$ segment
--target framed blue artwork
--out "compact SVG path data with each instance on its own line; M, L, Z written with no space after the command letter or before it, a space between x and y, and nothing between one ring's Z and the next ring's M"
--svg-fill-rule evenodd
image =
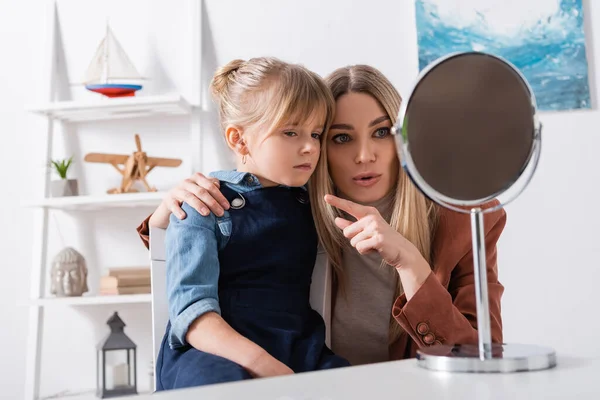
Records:
M458 51L482 51L503 57L517 67L526 78L534 92L539 110L566 110L591 108L584 28L584 12L581 0L416 0L416 22L418 38L419 70L421 70L439 57Z

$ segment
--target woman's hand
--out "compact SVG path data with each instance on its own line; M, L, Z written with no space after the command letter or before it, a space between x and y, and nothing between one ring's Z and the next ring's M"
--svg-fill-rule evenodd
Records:
M164 230L168 226L170 214L174 213L179 219L183 219L187 216L180 206L183 202L187 203L202 215L207 216L211 211L218 216L222 216L225 210L229 209L229 203L219 190L220 187L218 179L205 177L202 173L195 173L195 174L181 182L167 193L160 205L153 214L149 221L150 226L163 228Z
M413 244L388 224L381 216L376 208L357 204L351 201L342 199L332 195L325 195L325 202L347 213L356 218L357 222L352 222L346 219L338 217L335 222L338 227L343 230L344 236L350 240L350 244L361 254L377 251L386 263L397 269L403 268L425 260Z
M362 205L327 194L324 199L329 204L355 217L358 221L354 222L339 217L335 219L336 226L342 230L345 237L349 239L352 246L362 255L376 250L385 262L396 269L400 275L407 298L411 297L427 278L431 272L429 264L414 245L385 221L376 208Z

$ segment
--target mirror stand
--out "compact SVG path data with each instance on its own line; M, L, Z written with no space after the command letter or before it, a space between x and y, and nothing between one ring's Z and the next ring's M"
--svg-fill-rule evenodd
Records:
M537 345L492 343L492 326L500 322L491 319L489 304L484 215L502 208L516 198L530 182L538 163L541 147L541 123L537 117L535 97L526 79L516 67L503 58L482 52L469 51L453 53L438 59L421 71L407 101L402 103L398 120L393 129L401 165L418 189L434 202L445 208L459 213L470 214L477 327L478 342L439 344L421 348L417 352L417 364L426 369L454 372L511 372L547 369L556 366L556 355L553 349ZM496 206L486 207L482 206L495 198L498 202Z
M460 344L451 346L441 345L419 349L417 356L419 366L427 369L451 372L508 372L531 371L551 368L556 365L556 355L553 349L534 345L502 344L492 344L487 279L485 236L483 210L478 207L470 211L471 223L475 284L478 339L478 345Z

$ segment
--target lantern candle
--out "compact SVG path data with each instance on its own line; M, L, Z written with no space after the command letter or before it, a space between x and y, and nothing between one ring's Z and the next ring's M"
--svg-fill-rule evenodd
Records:
M130 386L128 373L129 369L128 364L122 363L113 367L113 384L115 388L126 386Z

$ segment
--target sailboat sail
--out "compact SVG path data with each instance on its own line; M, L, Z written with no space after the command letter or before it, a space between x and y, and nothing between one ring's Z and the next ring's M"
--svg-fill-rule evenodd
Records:
M107 27L107 32L105 37L99 45L88 67L84 76L84 84L110 83L119 80L143 79L123 49L121 45L114 35L111 29Z
M86 71L83 81L85 83L95 83L100 81L103 75L104 67L104 50L106 38L104 38L98 47L98 48Z

